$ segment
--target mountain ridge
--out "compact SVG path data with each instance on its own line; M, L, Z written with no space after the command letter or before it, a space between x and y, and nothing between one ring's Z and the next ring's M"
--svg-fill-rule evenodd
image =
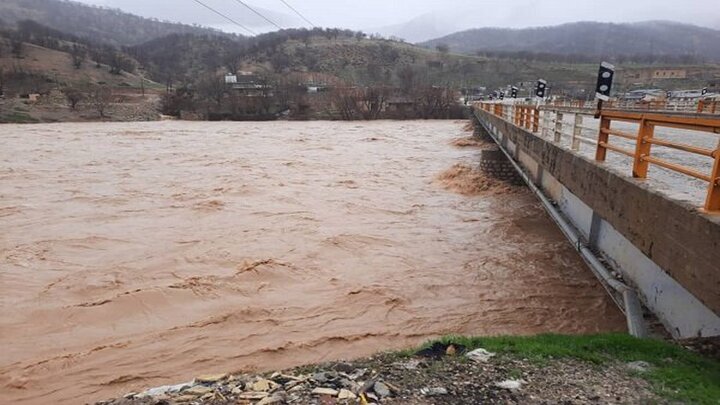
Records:
M25 20L33 20L50 28L80 37L117 46L129 46L138 45L147 41L173 34L186 34L228 36L234 36L222 31L206 27L183 24L146 18L117 9L93 6L73 1L43 0L1 0L0 5L0 14L4 26L11 26Z
M503 28L491 27L466 30L418 44L425 47L435 47L441 44L448 45L452 51L462 53L473 53L487 51L551 53L562 55L569 54L580 54L601 57L629 56L636 54L669 55L686 55L710 61L720 61L720 30L671 21L661 21L657 20L632 23L606 23L587 21L569 23L553 26L525 28Z

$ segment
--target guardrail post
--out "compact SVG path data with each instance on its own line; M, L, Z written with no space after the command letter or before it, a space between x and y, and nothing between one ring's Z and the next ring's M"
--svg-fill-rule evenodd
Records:
M704 111L704 100L699 100L698 102L697 109L697 113L703 113Z
M549 135L550 127L549 129L550 123L550 119L551 111L548 110L544 110L543 113L542 138L547 138Z
M649 162L645 161L644 157L650 156L652 143L648 142L654 135L654 126L644 119L641 120L636 143L636 148L633 167L633 177L638 178L647 178L647 174L649 166Z
M576 113L574 119L573 131L571 149L576 151L580 149L580 138L582 135L583 116Z
M563 118L563 113L559 112L556 113L556 118L554 134L554 141L557 142L561 142L562 138L563 122L564 116Z
M707 211L716 212L720 212L720 142L718 142L718 146L714 153L715 161L711 175L711 179L708 191L708 195L706 200L705 209Z
M606 160L607 150L604 145L609 141L609 134L603 131L609 130L611 125L611 121L606 118L601 116L600 128L598 136L598 144L596 154L596 161L604 162Z

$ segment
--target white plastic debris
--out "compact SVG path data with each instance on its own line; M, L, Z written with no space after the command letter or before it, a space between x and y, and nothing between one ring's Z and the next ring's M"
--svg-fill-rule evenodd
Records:
M506 380L495 384L497 387L510 390L511 391L515 391L520 390L520 389L525 382L526 381L520 380Z
M175 385L167 385L149 389L141 394L141 395L145 396L149 396L153 397L163 395L170 393L175 393L179 392L184 389L189 388L193 386L193 381Z
M497 354L490 352L482 348L480 348L475 350L471 351L466 354L465 356L474 361L481 362L487 362Z

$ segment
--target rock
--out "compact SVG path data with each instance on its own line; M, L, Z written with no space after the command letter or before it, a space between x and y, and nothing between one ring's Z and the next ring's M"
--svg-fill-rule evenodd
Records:
M634 361L636 362L631 362L626 365L627 368L631 371L643 373L648 371L651 367L652 366L648 363L644 361Z
M348 378L353 379L351 380L356 380L362 377L366 374L367 374L367 369L363 368L361 369L357 369L352 372L353 373L348 374Z
M190 388L183 391L184 396L185 395L189 395L200 396L204 395L213 391L213 388L199 385L198 386L194 386Z
M265 398L269 396L270 395L266 392L259 392L247 391L249 392L240 393L242 394L238 395L238 399L249 400L260 400Z
M419 360L413 359L406 362L402 362L394 363L393 366L407 370L416 370L421 363Z
M319 383L324 383L328 381L328 377L325 372L321 372L313 374L312 379Z
M193 395L183 395L181 396L180 396L173 398L173 401L177 403L184 403L194 401L198 400L197 399L197 397Z
M312 390L312 394L315 395L325 395L333 397L335 397L340 393L336 390L331 388L325 388L319 387Z
M275 394L277 395L269 396L264 398L255 405L271 405L282 404L286 402L286 397L285 395L281 395Z
M283 386L285 390L290 390L295 387L302 384L302 381L290 381L286 383Z
M447 389L443 387L432 387L430 388L422 388L420 392L421 392L422 395L427 396L436 396L447 395L448 393Z
M355 369L355 368L352 364L343 362L338 362L340 363L336 363L333 367L333 370L340 372L348 373L352 373Z
M347 379L340 379L338 386L347 389L354 392L358 392L361 388L360 384L354 381Z
M252 384L252 391L261 392L265 392L269 391L275 387L276 385L277 384L272 381L264 379L261 379Z
M382 398L389 397L391 394L390 390L387 385L386 385L381 382L376 382L373 387L374 392L377 394Z
M512 391L516 391L521 389L522 384L526 382L522 380L506 380L495 384L497 387L505 389Z
M490 352L483 348L479 348L470 352L465 356L474 361L479 362L487 362L497 354Z
M356 399L357 397L352 391L345 389L341 389L338 395L338 399L342 400L351 399Z
M400 388L388 382L385 382L385 385L387 385L391 392L391 393L396 394L394 395L400 394L401 391Z
M275 373L269 378L273 381L281 385L285 385L292 382L297 382L301 381L301 378L295 377L296 376L287 375L279 373Z
M305 384L299 384L287 390L289 392L294 393L302 391L306 388Z
M204 375L200 376L195 379L196 383L208 384L212 384L218 382L227 378L228 374L226 373L224 374L218 374Z

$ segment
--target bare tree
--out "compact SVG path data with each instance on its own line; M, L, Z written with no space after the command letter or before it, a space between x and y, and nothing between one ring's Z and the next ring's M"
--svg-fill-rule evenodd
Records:
M24 49L24 45L23 41L19 40L15 40L11 41L11 52L14 58L19 59L23 58Z
M222 58L225 66L232 75L236 74L240 69L242 64L243 58L243 52L240 50L232 50Z
M97 86L92 88L88 97L91 104L102 118L106 117L105 113L112 100L112 91L109 87L105 86Z
M366 88L362 91L360 107L361 107L361 113L364 119L369 120L379 119L381 114L384 111L387 97L389 93L386 88L374 86Z
M73 87L67 87L62 90L68 104L72 110L76 110L77 105L83 100L84 100L86 95L80 89Z
M332 97L332 102L340 115L341 119L349 121L354 120L358 118L358 106L359 100L357 91L352 88L336 88Z
M433 87L425 87L416 91L416 108L419 118L427 119L440 118L449 118L451 108L455 102L454 97L455 94L449 88Z
M409 94L417 84L417 73L415 69L411 66L404 66L398 70L396 74L400 83L400 88L407 94Z
M4 97L4 91L5 77L5 73L3 68L1 66L0 68L0 98Z
M72 60L73 67L76 69L80 69L87 55L87 52L85 48L74 44L70 52Z
M135 62L123 53L119 52L113 52L110 56L108 62L110 69L110 73L118 75L125 71L129 73L133 73L136 69Z
M219 76L211 73L204 76L199 80L196 86L197 94L202 98L213 101L218 105L220 105L227 91L227 88L223 76Z

